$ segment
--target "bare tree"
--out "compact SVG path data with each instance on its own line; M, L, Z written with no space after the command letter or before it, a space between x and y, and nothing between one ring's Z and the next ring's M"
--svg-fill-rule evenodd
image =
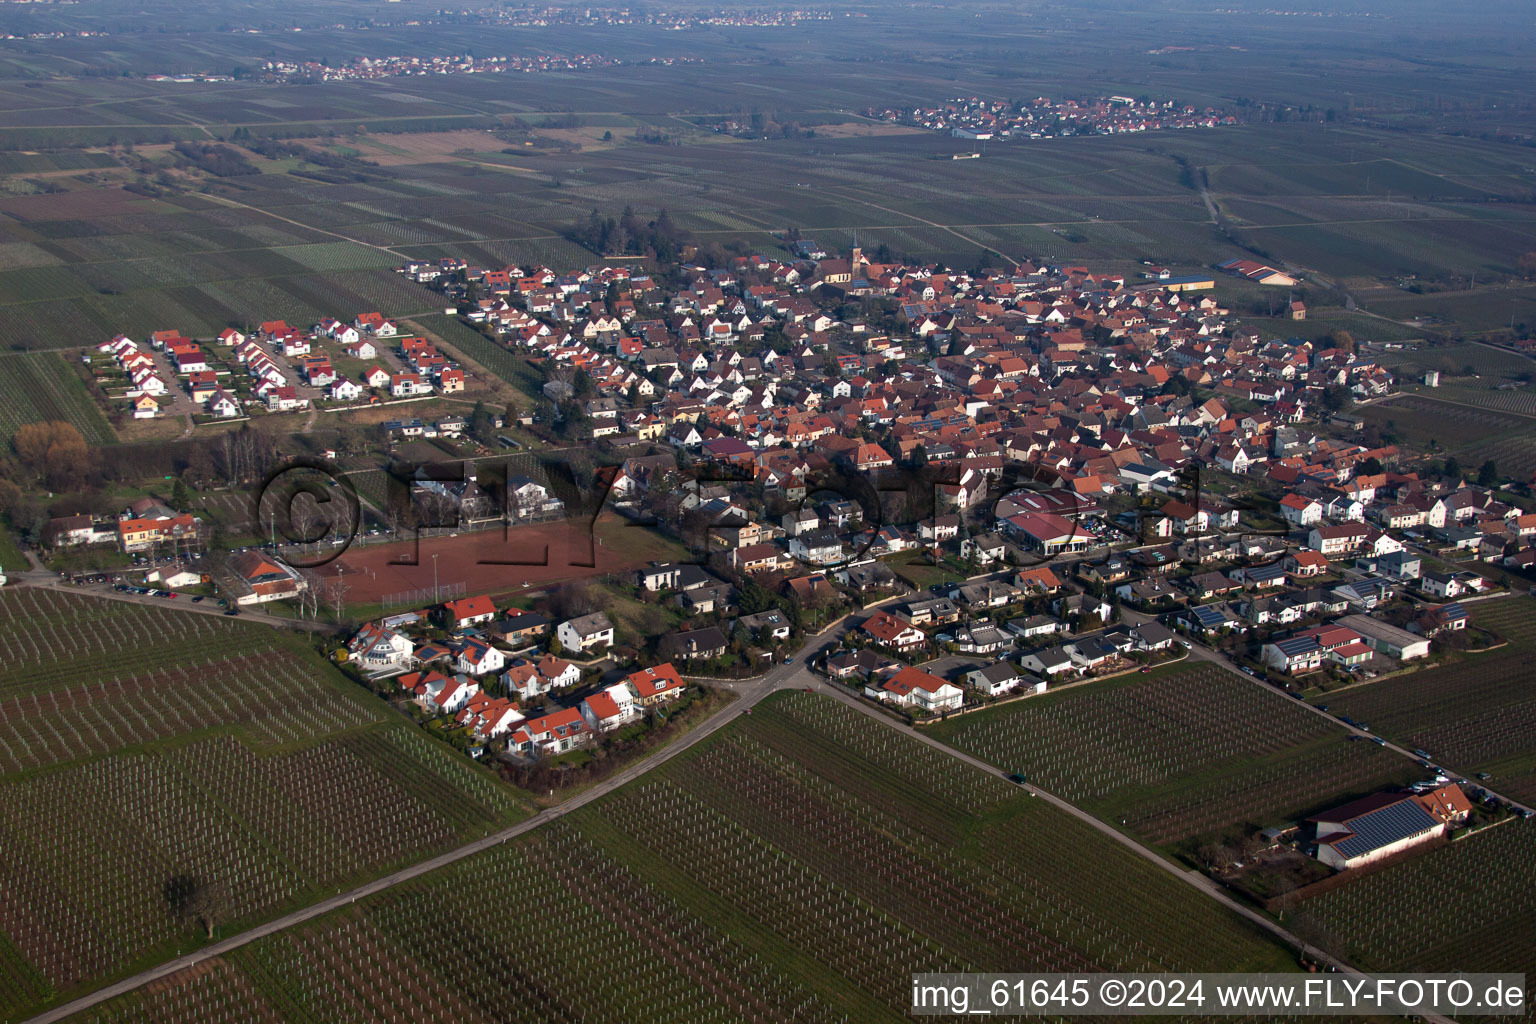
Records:
M549 599L550 610L560 619L570 619L596 611L599 603L586 580L572 580L560 584L552 590Z
M344 619L346 603L346 593L350 589L344 582L342 576L339 572L337 577L328 584L327 591L331 607L335 617L336 621L340 622Z

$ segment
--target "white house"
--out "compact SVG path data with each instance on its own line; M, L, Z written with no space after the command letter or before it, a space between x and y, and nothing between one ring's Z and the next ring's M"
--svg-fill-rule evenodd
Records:
M953 684L915 667L908 667L903 669L881 686L865 688L867 695L887 702L913 706L933 713L959 709L963 704L963 691Z
M578 708L569 708L522 722L510 736L508 746L512 752L524 755L539 753L554 754L563 753L578 745L591 735L591 731Z
M349 660L370 672L377 673L409 667L414 661L414 642L404 634L378 623L368 623L361 628L348 643Z
M558 627L556 634L564 650L575 652L585 652L597 647L610 646L614 643L614 627L605 614L600 611L561 623Z
M1322 518L1322 504L1314 499L1292 493L1281 499L1279 506L1282 517L1288 522L1301 527L1310 527L1318 524Z
M450 679L437 672L428 672L401 677L401 684L410 688L414 701L425 710L434 714L456 714L481 692L478 684L461 676Z
M637 710L633 695L627 683L619 683L608 687L586 698L580 705L581 715L594 732L609 732L636 718Z
M225 419L237 417L241 412L238 400L227 392L221 389L214 392L207 401L207 407L210 414L216 417Z
M1014 671L1011 665L1005 662L999 662L971 670L965 674L965 682L967 686L989 696L997 696L1015 689L1020 683L1028 682L1027 677L1020 677Z
M347 402L359 400L363 392L362 388L356 383L346 378L339 378L331 383L327 389L327 395L331 400Z
M505 656L500 650L480 640L471 638L462 641L454 647L455 657L454 666L456 671L469 675L484 675L502 670L505 664Z
M488 596L480 595L473 597L446 602L443 607L444 622L449 628L460 629L492 621L497 613L494 604Z

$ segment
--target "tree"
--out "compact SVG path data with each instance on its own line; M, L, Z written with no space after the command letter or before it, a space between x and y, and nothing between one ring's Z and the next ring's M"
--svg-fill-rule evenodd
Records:
M1492 487L1498 482L1499 476L1495 460L1489 458L1481 466L1478 473L1477 482L1480 487Z
M1323 400L1323 405L1331 411L1342 411L1348 408L1351 403L1350 394L1347 388L1339 384L1331 384L1324 389Z
M179 511L185 510L191 506L191 493L186 483L182 478L178 477L173 484L171 499L172 507Z
M552 590L549 599L549 607L556 617L565 620L592 613L598 609L598 602L589 584L583 580L572 580L560 584Z
M23 499L23 491L17 484L10 480L0 478L0 515L6 514L20 505Z
M189 875L178 875L169 880L164 887L165 898L175 912L184 919L196 921L206 929L207 938L212 939L215 927L231 915L233 903L228 887L218 879L202 879Z
M493 431L491 415L482 400L477 401L470 416L468 424L470 435L483 442L489 440Z
M1289 930L1306 945L1326 950L1336 944L1334 935L1321 921L1308 911L1301 911L1292 916L1289 923Z
M1333 348L1345 352L1355 352L1355 340L1348 330L1338 329L1331 333L1330 338Z
M22 463L41 479L46 478L51 481L58 476L83 476L89 461L89 450L83 437L73 425L64 420L24 424L16 430L12 443Z
M1383 473L1383 468L1379 460L1374 457L1369 457L1363 460L1358 471L1362 475L1377 475Z
M1444 465L1443 474L1449 478L1460 479L1462 475L1462 471L1458 460L1453 456L1447 458Z

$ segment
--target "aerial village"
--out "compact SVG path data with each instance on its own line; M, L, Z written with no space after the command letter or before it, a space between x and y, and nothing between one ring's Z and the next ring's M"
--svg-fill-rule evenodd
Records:
M1423 473L1393 445L1372 443L1348 407L1392 392L1393 378L1360 344L1284 338L1283 315L1272 337L1234 327L1205 279L1152 270L1133 279L1032 262L985 275L872 260L859 248L836 256L801 238L789 258L754 255L680 267L677 287L617 264L564 275L542 267L476 267L455 259L405 264L398 271L437 289L466 324L543 370L546 405L526 417L604 454L608 503L688 543L693 559L645 566L616 584L627 600L660 608L648 633L595 610L561 616L550 601L499 606L485 594L437 603L370 621L347 643L351 665L462 737L474 754L529 761L561 756L665 711L696 679L748 678L822 640L807 660L822 677L919 722L1188 657L1196 646L1291 695L1410 669L1478 641L1464 604L1496 588L1480 567L1536 564L1536 517L1496 500L1491 483ZM315 403L384 401L461 389L464 373L448 355L373 312L298 329L277 321L200 343L169 330L140 345L122 336L100 346L144 398L184 397L212 417ZM55 541L158 549L170 534L196 534L182 509L138 509L118 523L58 523ZM286 599L321 583L252 550L228 561L222 586L239 606ZM563 514L547 479L516 478L518 519ZM366 367L354 380L310 352L321 343ZM384 432L462 431L465 422L388 421ZM469 501L473 489L424 484L440 500ZM249 380L209 372L210 350Z

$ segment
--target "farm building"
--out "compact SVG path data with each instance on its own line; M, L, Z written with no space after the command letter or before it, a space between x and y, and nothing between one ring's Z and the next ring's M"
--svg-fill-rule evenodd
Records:
M1345 870L1380 860L1444 834L1450 825L1465 821L1472 805L1456 785L1446 785L1428 792L1377 793L1352 802L1309 819L1316 828L1316 856L1319 861L1339 870Z
M1416 635L1367 615L1351 614L1340 619L1339 623L1359 633L1364 643L1376 651L1401 661L1406 661L1428 656L1430 644L1429 638Z

